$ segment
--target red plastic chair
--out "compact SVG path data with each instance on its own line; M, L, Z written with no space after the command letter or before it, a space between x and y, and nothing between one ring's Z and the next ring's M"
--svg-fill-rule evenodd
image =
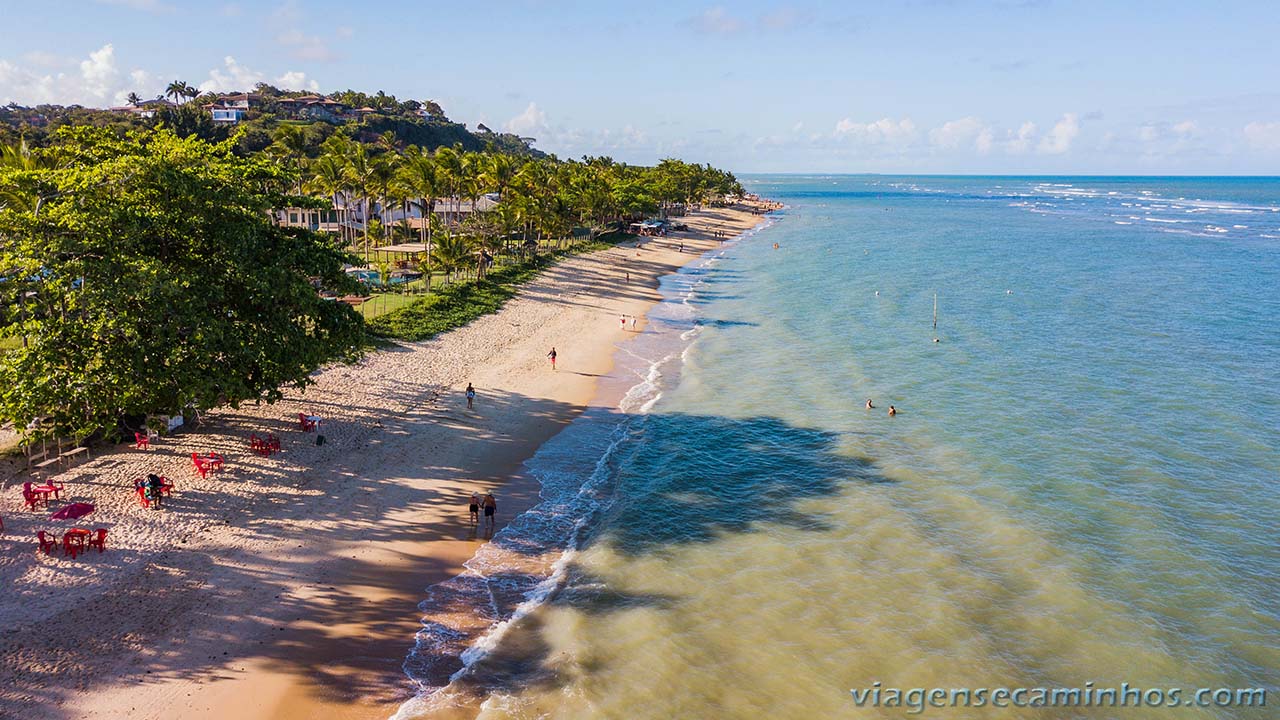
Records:
M175 486L166 476L161 476L162 485L161 486L161 491L164 496L170 496Z
M108 530L101 528L95 529L95 535L89 537L87 541L87 547L92 548L97 547L100 553L105 552L105 542Z
M37 502L44 502L47 508L47 498L38 493L36 493L30 489L30 483L24 483L23 492L24 503L27 509L35 511Z
M250 443L251 451L262 456L269 457L274 449L278 449L278 441L276 441L274 448L272 442L273 437L269 435L265 438L261 438L255 434L251 434Z
M39 551L42 551L50 555L57 544L56 539L45 531L42 530L37 532L39 547Z
M46 491L46 506L47 504L47 497L50 492L53 495L54 499L60 499L60 492L65 490L65 485L60 483L56 484L51 481L46 483L45 487L51 489Z
M209 469L216 471L223 469L224 461L223 456L217 453L209 452L206 456L205 461Z
M266 446L270 452L281 452L281 444L279 438L273 434L268 434L264 441Z
M148 435L141 433L135 432L135 449L149 449L149 441L150 439Z
M209 464L200 457L197 453L193 452L191 457L195 471L203 478L206 478L210 468Z
M298 413L299 422L299 426L302 431L308 432L315 431L316 427L316 423L312 420L304 413Z

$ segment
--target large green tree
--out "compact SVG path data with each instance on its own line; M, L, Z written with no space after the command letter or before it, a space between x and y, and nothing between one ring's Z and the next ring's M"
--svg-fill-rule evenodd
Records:
M355 355L362 341L362 320L347 305L322 298L317 289L346 287L342 266L348 255L317 234L274 225L268 211L294 203L278 191L294 183L286 169L264 157L236 157L230 141L216 145L164 129L118 137L107 130L67 127L57 134L59 164L42 169L0 170L0 189L16 184L19 191L39 193L36 202L0 208L0 335L25 338L25 345L0 356L0 418L23 428L36 418L49 418L48 431L77 436L112 429L124 417L279 398L284 387L307 385L309 374L328 360Z

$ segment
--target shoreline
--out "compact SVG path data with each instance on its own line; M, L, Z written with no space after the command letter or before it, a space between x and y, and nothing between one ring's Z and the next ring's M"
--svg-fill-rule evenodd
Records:
M0 576L31 584L38 592L16 592L15 603L67 589L66 601L44 603L41 634L20 625L40 612L19 617L0 648L21 647L0 666L0 700L31 717L116 717L373 718L388 718L415 690L401 668L418 632L426 589L459 574L484 542L470 533L464 503L472 490L496 492L501 527L538 502L539 484L523 470L523 462L597 399L598 381L614 371L620 313L642 317L658 300L658 280L720 245L712 230L736 235L765 219L744 209L705 209L686 218L691 231L565 259L525 285L502 310L428 342L397 345L355 365L326 369L306 394L269 406L217 411L199 431L164 439L164 455L118 451L69 472L68 495L90 497L100 508L93 522L113 524L107 555L77 560L38 556L27 568L0 567ZM200 516L145 515L112 487L142 466L160 466L180 483L171 506ZM287 447L280 461L248 459L236 439L265 423L275 428ZM229 456L226 476L203 481L181 468L188 450L218 449ZM329 444L318 448L284 419L295 409L322 415ZM6 556L25 551L31 515L6 511ZM466 411L459 391L470 380L479 390L475 412ZM552 374L543 355L552 343L560 349L560 369ZM37 676L52 671L61 677L56 685ZM87 626L101 637L83 643ZM71 576L90 565L88 577Z

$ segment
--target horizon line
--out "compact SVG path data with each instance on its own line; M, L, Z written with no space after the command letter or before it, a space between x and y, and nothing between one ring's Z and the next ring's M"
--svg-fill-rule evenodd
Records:
M971 172L949 173L927 172L918 173L904 172L831 172L809 171L741 171L733 173L740 177L771 175L853 177L945 177L968 178L980 177L1001 178L1038 178L1045 177L1062 178L1066 177L1083 178L1166 178L1189 179L1271 179L1280 180L1280 175L1248 174L1151 174L1125 173L985 173Z

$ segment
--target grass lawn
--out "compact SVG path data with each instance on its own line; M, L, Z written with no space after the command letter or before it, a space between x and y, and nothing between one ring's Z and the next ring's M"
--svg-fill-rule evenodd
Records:
M422 295L415 295L392 293L379 293L372 296L359 307L359 311L365 319L369 320L410 305L420 299Z

